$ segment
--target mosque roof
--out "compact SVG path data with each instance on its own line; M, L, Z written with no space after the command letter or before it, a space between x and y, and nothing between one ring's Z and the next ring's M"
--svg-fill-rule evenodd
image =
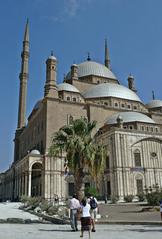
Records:
M117 123L117 119L120 115L120 117L123 121L123 122L127 123L125 122L139 122L150 123L155 124L155 121L146 115L142 113L129 111L130 112L122 112L118 113L120 112L114 114L106 119L105 124L115 124Z
M147 105L146 103L146 107L152 109L150 108L155 108L162 107L162 100L154 100L150 101Z
M93 61L86 61L77 65L78 67L78 76L79 78L82 77L90 75L92 75L108 78L117 80L116 76L113 73L113 72L104 65L101 64ZM68 79L72 78L71 77L71 72L69 72L66 77Z
M58 91L67 91L72 92L79 93L79 90L74 86L70 84L66 83L62 83L58 85L57 84Z
M101 83L103 84L99 84L92 87L85 92L83 92L83 97L88 99L89 98L95 98L108 97L112 97L125 99L135 101L141 102L140 98L138 97L136 93L124 86L118 84L110 83Z

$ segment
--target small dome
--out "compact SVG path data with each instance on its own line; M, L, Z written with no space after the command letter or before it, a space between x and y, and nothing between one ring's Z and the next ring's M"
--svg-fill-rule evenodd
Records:
M146 105L147 108L152 109L150 108L155 108L162 107L162 100L153 100L147 104Z
M121 122L123 122L123 119L121 115L119 114L116 120L118 123Z
M92 61L86 61L82 63L77 65L78 67L78 75L79 79L81 77L92 75L108 78L117 80L116 76L105 66L99 63ZM69 72L66 77L66 79L70 79L71 77L71 72Z
M48 59L53 60L57 61L55 60L57 60L55 56L51 55L48 57Z
M40 155L40 153L37 149L33 149L30 153L31 154Z
M57 85L58 91L67 91L72 92L79 93L79 90L74 86L70 84L66 83L62 83L62 84Z
M89 98L97 98L108 97L112 97L124 99L141 102L140 98L131 90L124 86L118 84L108 83L102 83L104 84L99 84L95 86L92 87L85 92L83 94L84 97L88 99Z
M151 119L151 118L144 114L137 112L119 112L121 113L116 113L106 119L105 124L115 124L117 123L117 119L119 116L119 114L121 118L122 116L123 122L123 123L130 122L139 122L150 123L155 124L155 121Z

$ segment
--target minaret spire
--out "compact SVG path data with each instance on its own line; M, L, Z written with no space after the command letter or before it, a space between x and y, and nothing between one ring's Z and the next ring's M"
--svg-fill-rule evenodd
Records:
M25 28L24 41L30 42L29 41L29 19L27 17L26 27Z
M29 23L28 19L27 19L24 36L23 46L23 50L21 54L22 61L21 62L21 71L19 76L20 82L19 97L19 101L18 118L18 123L17 128L21 128L25 126L26 122L25 115L26 117L26 107L27 89L28 72L29 56Z
M107 39L105 39L105 66L110 69L111 69L110 63L110 59L109 52L107 44Z
M155 95L153 89L152 92L152 99L155 100Z

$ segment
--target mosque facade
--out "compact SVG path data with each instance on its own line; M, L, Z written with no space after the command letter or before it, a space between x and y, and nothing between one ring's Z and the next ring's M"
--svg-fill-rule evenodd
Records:
M35 105L26 122L26 106L28 75L29 51L29 27L27 22L25 30L23 45L21 71L19 76L20 84L17 128L15 134L14 143L15 147L14 152L14 159L10 168L4 172L0 174L0 200L19 200L22 195L31 196L40 196L48 200L52 200L57 197L61 200L71 195L74 189L74 184L73 175L65 175L64 165L67 156L62 152L60 156L56 158L49 157L48 152L51 142L52 135L64 125L69 124L72 119L77 119L81 117L85 117L90 121L96 120L97 126L94 135L98 144L104 145L107 150L104 175L101 176L100 189L100 194L107 198L117 197L119 201L123 201L126 196L131 195L138 200L138 195L145 193L146 189L158 189L162 188L162 101L158 100L153 97L152 101L146 104L139 97L136 90L133 76L129 74L128 81L128 87L122 85L111 70L109 53L106 40L105 43L105 59L104 64L92 61L89 56L87 60L78 64L73 64L64 78L63 83L57 84L57 58L51 54L46 61L46 78L44 88L44 96ZM85 187L94 185L89 175L84 176Z

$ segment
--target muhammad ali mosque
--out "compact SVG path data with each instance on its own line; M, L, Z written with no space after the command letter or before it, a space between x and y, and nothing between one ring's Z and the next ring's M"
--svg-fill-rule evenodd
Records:
M61 127L69 123L73 119L85 117L90 121L97 120L97 127L94 136L99 144L104 145L107 150L107 155L105 166L104 175L101 175L100 190L100 195L108 198L117 197L119 202L124 201L124 196L133 195L138 201L138 195L145 193L146 188L162 188L162 100L155 99L154 94L152 101L145 104L140 98L137 93L132 75L128 75L128 87L122 85L111 69L109 51L105 40L105 58L103 63L92 61L89 55L86 61L76 64L71 65L69 72L65 75L64 80L61 84L57 84L57 59L52 53L46 61L46 78L44 84L44 94L36 103L27 119L26 118L26 104L28 79L29 45L29 27L27 22L25 29L21 59L21 71L19 76L20 82L19 95L18 118L14 139L14 159L10 168L4 172L0 174L0 200L19 200L22 195L31 196L40 196L45 199L52 200L57 197L61 200L70 196L74 190L74 182L72 174L65 174L64 166L65 160L65 153L56 158L49 157L48 152L51 142L52 135ZM94 186L89 174L85 174L84 180L85 186Z

